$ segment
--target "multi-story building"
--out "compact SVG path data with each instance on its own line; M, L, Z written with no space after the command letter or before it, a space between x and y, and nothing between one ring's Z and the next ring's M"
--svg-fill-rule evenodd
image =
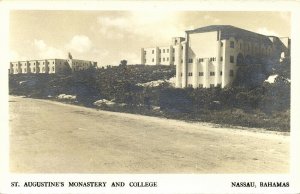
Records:
M180 44L180 42L184 41L184 38L182 37L176 37L172 38L172 44L168 46L155 47L149 48L142 48L141 51L141 64L154 65L174 65L176 57L175 56L177 52L175 51L177 50L176 46Z
M74 72L75 71L79 71L87 69L91 67L95 67L97 66L97 62L90 61L84 60L72 59L72 56L71 58L65 59L51 59L35 60L23 61L11 62L10 65L10 73L13 74L25 74L29 73L38 74L48 74L63 73L70 70Z
M228 25L213 25L186 31L186 38L174 38L172 42L174 60L171 60L176 67L176 81L175 86L180 88L189 87L197 88L198 87L210 88L219 86L223 88L234 80L237 70L241 66L254 64L277 63L283 55L285 56L290 55L290 38L280 38L273 36L267 36ZM142 64L148 64L146 56L149 53L142 53ZM154 64L161 64L154 60ZM162 55L156 55L155 54L156 58ZM149 58L154 58L152 54Z

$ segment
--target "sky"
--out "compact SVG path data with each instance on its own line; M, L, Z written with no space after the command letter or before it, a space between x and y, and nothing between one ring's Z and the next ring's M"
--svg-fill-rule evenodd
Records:
M122 59L128 60L128 64L140 64L140 51L142 47L167 46L171 44L171 38L177 36L185 36L184 31L210 25L231 25L266 35L273 35L281 37L290 37L290 32L291 28L289 12L212 12L194 11L86 11L58 11L44 10L40 11L22 10L15 10L10 12L9 27L9 35L10 57L10 61L54 58L67 58L70 51L74 59L97 61L99 66L114 65L118 65Z

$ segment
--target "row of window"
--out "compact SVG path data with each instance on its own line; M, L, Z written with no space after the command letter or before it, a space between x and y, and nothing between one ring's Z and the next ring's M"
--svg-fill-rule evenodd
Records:
M235 63L235 57L231 55L230 55L229 59L230 63ZM167 61L167 62L169 61L169 57L165 58L159 58L159 62L162 62L163 60L163 62ZM212 58L208 58L210 62L215 61L216 61L217 58L215 57L210 57ZM193 63L193 58L189 58L188 61L188 63ZM204 58L199 58L198 61L199 63L204 61ZM171 63L172 62L174 62L175 61L175 57L172 57ZM220 59L221 63L223 61L223 57L221 55ZM152 58L152 62L155 62L155 58ZM181 63L183 63L183 59L181 59ZM146 58L145 60L145 64L147 62Z
M46 63L43 61L38 63L34 62L33 61L33 65L40 64L44 65ZM30 62L28 63L21 63L22 66L27 66L28 64L32 65L32 63ZM13 64L17 67L18 67L18 64ZM52 64L55 64L54 60L53 62L52 60ZM58 64L62 64L60 61ZM50 64L48 61L47 64Z
M271 51L271 48L270 47L266 48L260 47L258 45L254 46L256 45L252 46L252 52L255 53L260 53L268 55L270 55ZM245 44L245 50L250 51L251 49L251 48L250 44L246 44L245 42L244 46ZM234 41L230 41L230 48L235 48L235 44ZM239 43L239 49L240 49L244 48L242 47L242 43Z
M169 53L170 51L170 49L158 49L158 52L161 53ZM175 53L175 49L172 49L171 47L171 52ZM152 51L152 54L156 53L155 52L154 48ZM145 56L147 53L145 50L144 52ZM183 50L183 46L181 46L181 50Z
M234 76L234 71L232 70L230 70L229 74L230 76ZM199 72L199 76L204 76L204 72ZM210 72L210 76L215 76L215 72ZM188 76L193 76L193 73L192 72L188 72ZM220 71L220 76L222 76L222 71ZM181 77L183 75L181 72Z
M163 62L161 61L165 62L167 61L168 62L169 61L169 57L165 58L159 58L159 62ZM174 56L173 58L172 56L172 62L176 61L175 60ZM152 58L152 62L155 62L155 60L156 59ZM146 58L145 60L145 64L147 62Z
M36 69L34 66L31 71L31 72L36 73ZM14 72L18 73L18 69L14 69L16 70L12 69L13 74ZM27 68L23 69L23 72L26 73L27 73ZM45 72L45 67L42 67L42 71L40 72ZM55 71L55 67L52 67L52 71L54 72Z
M216 61L217 58L215 57L212 57L210 58L207 59L211 62L214 61ZM206 58L200 58L199 57L198 62L204 62L204 59ZM189 58L188 61L188 63L193 63L193 59L191 58ZM223 57L220 57L220 61L223 61Z
M169 49L159 49L159 53L169 53ZM155 52L155 50L152 50L152 54L156 53ZM174 53L174 49L170 49L173 50ZM145 53L146 55L146 50Z
M203 84L199 84L198 86L199 88L203 88ZM216 86L214 84L210 84L210 88L212 88ZM192 84L188 84L188 87L193 87L193 85ZM221 87L221 84L217 84L217 87Z
M164 61L162 62L169 61L169 57L165 58L159 58L159 62ZM234 63L235 59L234 61L234 56L230 56L230 63ZM213 57L209 58L209 60L210 62L215 61L216 61L216 57ZM193 59L191 58L189 58L188 61L188 63L193 63ZM198 62L203 62L204 60L204 58L200 58L199 57ZM173 58L172 56L172 62L176 61L175 60L174 56ZM223 61L223 57L220 57L220 61ZM156 59L152 58L152 62L155 62L155 60ZM181 60L181 64L183 62L182 58ZM146 58L145 61L146 63Z

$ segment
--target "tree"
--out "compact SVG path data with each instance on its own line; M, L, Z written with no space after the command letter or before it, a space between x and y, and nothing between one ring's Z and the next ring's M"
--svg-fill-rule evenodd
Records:
M262 65L258 64L251 64L253 65L248 65L240 67L237 72L237 74L234 81L233 82L233 86L237 86L241 87L252 88L262 85L263 82L266 78L266 74L265 76L264 71Z
M119 66L126 66L127 64L127 60L121 60Z

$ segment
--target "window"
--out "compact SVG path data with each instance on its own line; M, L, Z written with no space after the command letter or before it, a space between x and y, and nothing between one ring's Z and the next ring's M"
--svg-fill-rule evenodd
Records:
M217 84L217 87L221 87L221 84Z
M159 53L161 53L161 49L159 49Z
M190 72L189 71L188 76L192 76L192 72Z
M215 72L210 72L210 76L215 76Z
M188 63L193 63L193 59L191 57L188 61Z
M174 62L175 61L175 57L172 57L172 61Z
M210 88L213 88L214 86L214 84L210 84Z
M203 62L205 60L203 58L199 58L199 62Z
M183 50L183 46L181 46L181 50Z
M161 58L159 58L159 62L161 62Z
M183 63L183 59L181 59L181 63Z
M148 54L146 53L148 52L144 51L144 55Z
M45 67L43 67L42 70L43 73L45 71Z
M55 71L55 69L56 68L52 67L52 71Z
M204 72L199 72L199 76L204 76Z
M220 76L222 76L222 71L220 71Z
M169 61L169 57L167 57L167 61Z
M203 84L199 84L199 88L203 88Z
M188 84L188 87L192 87L192 84Z
M223 61L223 57L221 55L220 59L221 63Z
M154 62L154 58L152 58L152 62Z
M163 49L163 53L165 53L165 49Z
M24 70L25 74L27 70L25 68Z
M54 60L53 63L54 65Z
M221 42L221 47L223 47L223 42Z
M230 63L234 63L234 56L230 56Z
M233 77L234 75L234 71L232 70L230 70L230 76Z
M169 49L167 49L167 53L169 53Z
M154 54L154 50L152 50L152 54Z
M163 62L165 62L165 58L163 58Z
M33 71L34 73L36 70L34 66Z
M180 76L182 77L183 75L181 72Z
M212 61L216 61L216 58L214 57L210 57L212 58L209 58L210 63Z
M234 48L234 41L230 41L230 48Z

